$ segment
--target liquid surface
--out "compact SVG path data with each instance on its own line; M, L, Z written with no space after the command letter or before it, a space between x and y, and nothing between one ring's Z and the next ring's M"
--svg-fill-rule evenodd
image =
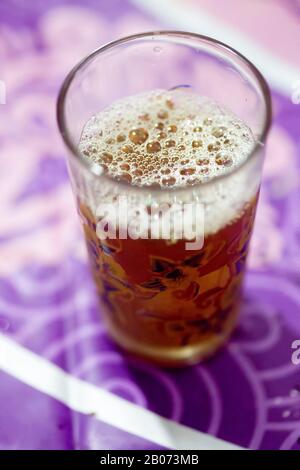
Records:
M113 177L140 186L180 187L188 185L192 185L212 179L218 175L230 172L246 160L255 144L255 139L249 127L227 110L215 102L186 90L176 89L171 91L158 90L122 99L90 119L84 127L79 146L84 157L100 165Z

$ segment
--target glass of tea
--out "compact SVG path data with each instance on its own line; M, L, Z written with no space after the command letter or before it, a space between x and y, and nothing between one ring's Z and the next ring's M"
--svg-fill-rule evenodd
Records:
M270 92L264 78L251 62L229 46L210 38L190 33L164 31L139 34L116 41L93 52L73 69L64 81L58 100L58 120L60 131L69 150L68 167L86 242L91 268L98 292L101 313L111 337L127 352L164 366L179 366L200 361L213 354L228 338L237 322L246 260L257 204L265 143L271 120Z

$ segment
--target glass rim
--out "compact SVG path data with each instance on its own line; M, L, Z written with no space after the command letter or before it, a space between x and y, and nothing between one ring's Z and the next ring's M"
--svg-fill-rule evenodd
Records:
M251 61L238 51L232 47L214 38L196 33L177 30L159 30L139 33L120 38L111 42L104 44L88 54L73 67L65 78L61 86L58 94L56 110L58 127L64 143L71 154L86 169L97 178L106 180L128 189L129 187L137 191L166 192L166 191L173 192L191 191L199 187L203 187L224 180L239 171L252 158L265 142L271 125L272 117L272 105L270 89L263 75ZM179 187L168 187L154 188L150 186L134 186L130 183L126 181L120 181L111 176L107 173L99 173L96 169L96 164L85 159L71 137L66 123L65 108L65 103L69 89L75 77L79 71L95 57L122 44L131 42L137 39L156 39L165 36L170 36L176 38L196 39L204 43L215 45L228 52L234 57L238 57L247 67L255 78L261 90L265 105L265 114L262 128L254 146L245 160L227 173L215 176L207 181L202 181L191 186Z

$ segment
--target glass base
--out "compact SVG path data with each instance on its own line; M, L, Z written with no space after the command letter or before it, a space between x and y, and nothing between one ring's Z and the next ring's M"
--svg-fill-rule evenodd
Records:
M185 346L175 347L165 347L153 346L141 343L125 335L110 325L108 328L108 333L119 346L129 355L162 367L176 368L196 364L201 362L213 356L227 341L231 335L236 325L237 315L232 315L230 320L227 324L223 333L216 335L205 340L200 343Z

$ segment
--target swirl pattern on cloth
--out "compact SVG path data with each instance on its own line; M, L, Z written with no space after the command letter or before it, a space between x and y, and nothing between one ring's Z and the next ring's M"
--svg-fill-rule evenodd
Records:
M253 449L300 449L300 368L291 363L291 343L300 337L300 228L299 208L300 200L299 109L287 99L274 93L274 125L269 138L263 184L249 260L249 266L240 324L229 345L218 355L207 363L176 371L162 370L126 359L107 337L99 317L95 292L87 266L86 256L65 167L63 147L55 124L55 101L58 88L65 74L84 55L99 45L115 37L155 27L154 23L126 2L118 1L105 3L92 0L83 3L72 1L29 2L15 1L1 5L0 9L7 20L0 28L0 58L5 64L1 78L7 86L7 101L0 113L1 170L0 295L0 330L18 342L78 377L104 388L128 400L188 426ZM66 432L74 437L74 447L84 448L87 444L80 441L80 415L72 418L65 416ZM88 446L92 448L101 447L101 437L94 422L90 422ZM0 442L0 448L8 448L6 441ZM130 446L136 447L131 436ZM22 430L14 429L16 436ZM32 435L32 448L36 444Z

